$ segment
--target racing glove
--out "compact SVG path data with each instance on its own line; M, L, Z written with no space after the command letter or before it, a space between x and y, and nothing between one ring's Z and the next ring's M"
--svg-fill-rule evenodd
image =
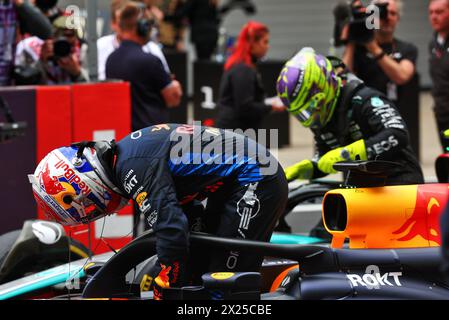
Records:
M344 147L337 148L330 151L323 155L318 162L318 169L324 173L328 174L338 172L332 167L335 163L343 161L367 160L367 156L365 144L364 140L361 139L353 143Z
M447 129L443 131L443 137L447 139L449 138L449 129Z
M296 179L311 179L313 175L313 163L309 160L302 160L302 161L291 166L285 169L285 174L288 182L290 182Z
M184 268L184 264L178 261L173 261L175 262L164 264L160 262L161 270L158 275L154 280L153 292L154 296L154 300L164 300L163 293L163 289L166 288L180 287L183 282Z

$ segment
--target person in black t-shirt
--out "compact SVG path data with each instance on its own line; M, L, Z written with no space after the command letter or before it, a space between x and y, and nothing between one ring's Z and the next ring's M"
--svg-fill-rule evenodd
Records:
M285 110L285 107L280 100L272 99L265 102L265 93L261 78L256 68L256 62L266 54L269 48L269 32L266 26L258 22L250 21L242 28L239 36L238 41L233 53L226 62L225 69L220 86L218 106L218 116L215 125L220 128L229 129L258 129L263 119L270 111L281 112Z
M429 18L435 33L429 47L430 53L430 73L433 81L432 94L435 102L434 109L437 125L439 131L440 141L444 152L449 152L449 141L444 138L443 132L449 128L449 0L431 0L429 7Z
M409 128L411 145L415 152L419 155L420 151L419 138L418 99L416 92L417 88L416 63L418 54L418 50L416 46L410 43L397 39L394 34L401 15L403 4L401 0L374 0L373 4L383 3L387 3L388 14L386 18L379 20L379 29L375 30L374 35L374 39L364 44L350 42L346 45L343 60L351 71L364 81L367 86L374 88L385 94L389 100L393 102L398 108L406 123Z
M212 55L216 49L219 33L220 20L218 10L219 0L186 0L183 10L181 14L187 18L190 29L190 34L191 42L194 44L197 60L210 60Z
M373 40L363 45L357 44L350 42L346 45L343 60L350 70L366 83L366 85L374 88L387 95L389 99L398 104L398 87L406 84L412 79L415 74L418 51L416 46L412 44L398 39L394 37L394 32L399 21L402 8L402 1L398 0L377 0L373 3L388 3L388 16L386 20L380 20L380 29L375 31L375 36Z
M182 94L182 90L178 81L172 80L169 74L165 70L160 60L150 53L146 53L142 50L142 46L147 43L150 37L151 25L146 14L144 7L140 3L131 2L124 6L119 16L119 29L121 41L119 48L110 55L106 63L106 77L110 79L118 79L129 81L131 85L132 111L132 130L135 131L151 125L159 124L168 122L168 108L178 106L180 102Z

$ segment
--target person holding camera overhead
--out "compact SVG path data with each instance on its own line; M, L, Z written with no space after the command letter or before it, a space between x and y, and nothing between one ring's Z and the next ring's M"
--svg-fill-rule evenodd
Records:
M380 18L378 22L380 28L376 30L368 30L366 25L359 27L364 27L366 32L360 32L355 24L349 26L343 29L342 36L342 41L346 42L345 50L343 56L343 60L351 72L353 72L369 86L374 88L387 95L389 99L398 104L398 87L406 84L414 77L418 52L416 45L397 39L394 35L396 28L401 16L403 4L401 0L375 0L372 4L378 9L366 13L379 12ZM359 1L352 1L352 12L360 12L365 10Z
M19 43L17 47L15 59L16 70L15 71L16 85L48 85L78 83L89 81L88 71L83 66L86 60L87 44L82 41L83 35L83 30L81 25L71 25L70 20L70 16L61 15L53 21L53 37L43 40L37 37L26 38Z
M449 0L431 0L429 3L429 19L434 33L429 45L429 51L430 55L429 62L430 75L432 80L432 96L434 100L434 113L442 149L445 153L449 151L449 142L444 133L449 129ZM448 239L447 243L449 244L449 227L448 230ZM448 254L448 271L449 269L449 252ZM448 227L449 225L449 215L448 217Z

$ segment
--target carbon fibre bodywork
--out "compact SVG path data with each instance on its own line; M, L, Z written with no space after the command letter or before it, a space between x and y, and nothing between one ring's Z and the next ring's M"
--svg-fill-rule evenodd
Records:
M324 246L281 245L251 241L218 238L207 235L197 234L191 236L191 245L217 250L225 248L232 250L259 252L267 256L295 261L299 264L298 272L291 275L291 279L269 293L262 294L260 299L305 299L449 299L449 282L439 271L441 257L439 248L399 249L374 250L370 249L353 250L349 249L334 249ZM126 264L131 263L135 264L144 259L150 247L154 248L155 240L153 235L148 234L138 239L121 251L120 255L114 256L89 282L83 292L83 298L116 297L129 287L124 281L124 274L129 270Z

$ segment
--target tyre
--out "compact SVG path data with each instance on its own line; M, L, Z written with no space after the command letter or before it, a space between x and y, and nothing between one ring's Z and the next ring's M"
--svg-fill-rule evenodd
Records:
M4 283L60 265L73 261L87 258L92 255L91 251L78 241L68 237L69 249L69 253L66 247L49 247L40 251L32 251L35 246L21 247L19 256L16 254L12 261L9 259L8 264L12 263L13 269L10 264L1 271L4 273L0 273L0 283ZM12 249L14 244L21 234L23 229L11 231L0 236L0 267L2 266ZM48 246L43 245L41 249ZM18 256L20 260L16 260Z
M10 251L13 245L19 236L21 232L21 230L15 230L9 232L2 235L0 235L0 268L3 263L4 260Z
M68 238L69 240L70 256L70 260L72 261L87 258L93 255L92 251L85 246L80 242L72 238Z

